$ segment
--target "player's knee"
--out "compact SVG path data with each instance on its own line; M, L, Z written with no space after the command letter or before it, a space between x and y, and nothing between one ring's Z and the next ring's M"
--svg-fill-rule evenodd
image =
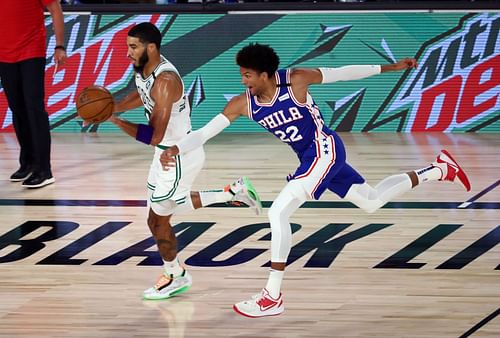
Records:
M278 208L276 206L272 205L271 206L268 210L267 216L271 223L272 224L277 221L279 222L280 216L280 212Z
M171 215L167 215L163 216L164 215L159 215L151 208L147 219L147 223L150 228L157 228L161 227L165 225L170 226L170 221Z
M283 209L273 204L268 210L268 216L271 226L271 227L276 224L280 224L285 223L288 221L288 217L285 213Z
M381 207L382 205L379 200L372 200L360 198L344 198L349 201L362 210L368 213L373 213ZM349 197L351 196L347 196L345 197Z

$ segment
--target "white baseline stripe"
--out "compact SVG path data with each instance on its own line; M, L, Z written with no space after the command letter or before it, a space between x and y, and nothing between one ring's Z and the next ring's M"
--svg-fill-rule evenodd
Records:
M474 202L465 202L461 204L456 208L466 208Z

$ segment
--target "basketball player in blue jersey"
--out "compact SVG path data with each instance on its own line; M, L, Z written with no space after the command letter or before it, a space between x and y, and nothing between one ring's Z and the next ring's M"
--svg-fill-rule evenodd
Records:
M223 202L243 202L260 214L261 208L260 199L248 179L244 177L220 190L190 192L193 182L203 166L205 155L202 146L195 147L176 158L177 162L175 169L167 172L162 169L159 159L161 151L175 144L191 131L190 112L189 102L184 92L184 84L176 68L160 54L161 33L152 23L141 23L131 28L127 36L128 56L134 65L136 90L120 101L115 103L114 112L120 112L144 106L149 124L136 124L119 118L114 115L108 120L115 124L129 135L146 144L154 146L155 152L150 168L147 182L149 215L147 222L155 240L164 263L164 271L155 285L143 292L144 299L164 299L185 291L191 286L192 280L191 276L178 262L176 237L170 223L171 216L212 204Z
M394 64L386 65L361 65L336 68L303 68L278 70L279 59L273 49L266 45L250 44L238 52L236 61L240 68L242 82L247 88L246 92L231 99L222 112L202 128L188 135L175 145L162 153L161 164L168 170L175 162L175 156L189 152L220 132L232 122L242 115L255 121L293 149L300 162L294 174L287 178L288 182L273 203L268 212L271 228L271 271L265 288L249 300L238 303L232 306L237 313L250 317L258 317L278 315L284 311L281 284L292 241L289 218L308 198L319 199L325 190L330 190L342 198L353 203L370 214L395 197L426 181L458 181L469 191L470 185L465 173L447 151L443 150L430 166L403 174L387 177L374 187L370 186L359 173L346 162L346 153L342 140L335 132L326 127L321 113L308 91L309 85L359 79L389 71L399 71L416 67L416 59L406 58Z

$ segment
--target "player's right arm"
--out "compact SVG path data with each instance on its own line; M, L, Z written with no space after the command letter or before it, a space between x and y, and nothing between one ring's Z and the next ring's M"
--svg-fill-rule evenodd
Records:
M122 112L134 109L143 106L143 104L139 94L137 90L134 90L124 98L121 101L115 102L114 106L113 113Z
M187 135L175 145L165 150L162 154L160 160L164 167L172 166L175 162L174 156L188 152L201 146L210 139L218 134L238 118L243 115L247 116L247 102L245 93L232 98L221 113L217 115L203 127Z
M137 90L133 91L120 101L119 101L114 104L113 113L108 120L108 121L113 123L131 137L135 137L137 133L137 124L121 119L115 116L115 113L122 112L144 106Z

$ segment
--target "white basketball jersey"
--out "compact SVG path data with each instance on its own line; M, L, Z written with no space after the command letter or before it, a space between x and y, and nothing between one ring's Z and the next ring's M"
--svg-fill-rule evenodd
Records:
M182 84L182 89L183 95L178 101L173 104L171 114L165 134L159 145L164 146L170 146L174 145L188 133L191 131L190 110L189 102L187 97L184 93L184 84L179 73L173 64L168 61L165 57L161 56L161 62L147 78L143 78L142 74L138 73L135 74L135 83L140 96L145 108L145 115L149 122L155 103L150 92L155 80L160 73L167 71L177 73Z

